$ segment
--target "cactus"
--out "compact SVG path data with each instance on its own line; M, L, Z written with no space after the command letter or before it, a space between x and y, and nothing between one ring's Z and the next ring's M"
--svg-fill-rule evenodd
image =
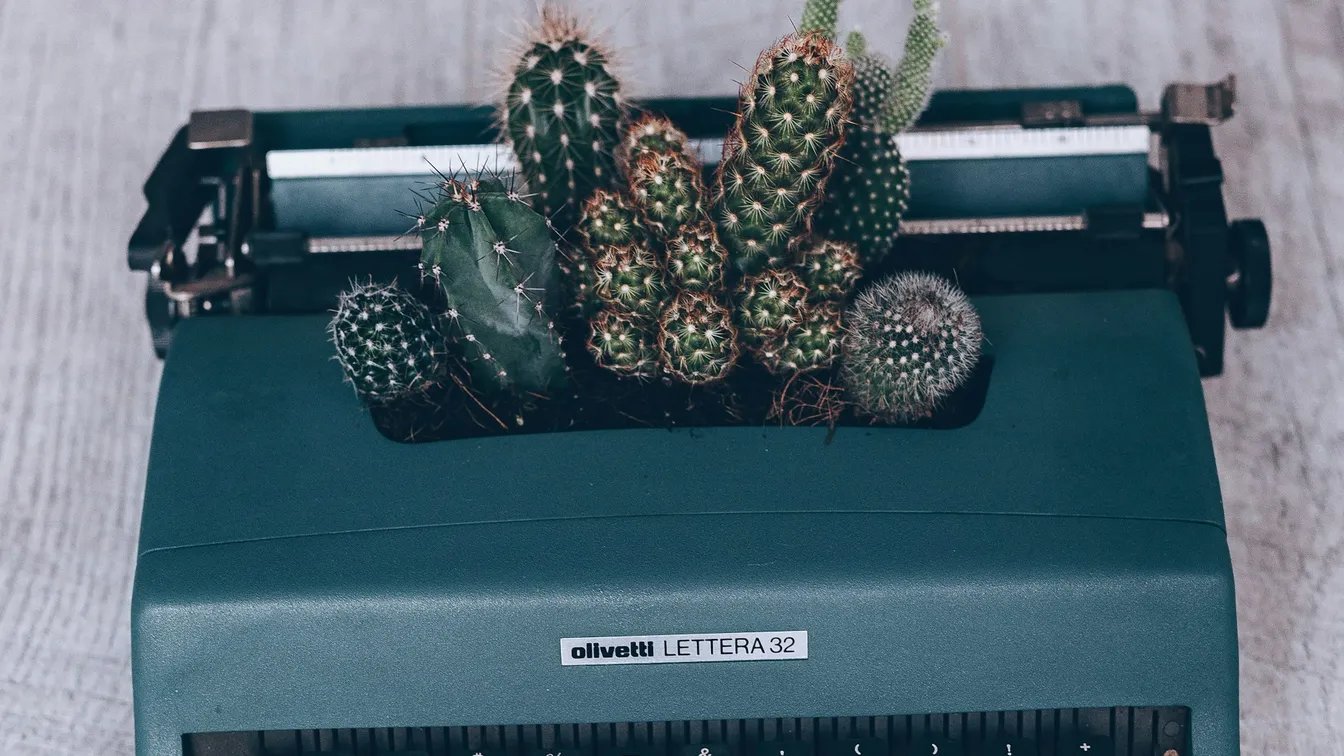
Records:
M688 139L685 133L678 129L665 117L657 114L645 113L628 128L624 141L625 148L630 158L634 159L647 152L666 153L680 153L687 154Z
M708 294L687 292L681 294L666 307L660 319L659 330L659 354L664 369L680 381L691 384L705 384L721 380L735 365L739 357L736 331L729 311Z
M687 291L717 291L723 286L725 253L716 236L712 224L705 219L700 222L682 227L680 234L668 243L667 262L669 279L675 288Z
M843 341L843 333L840 308L835 303L818 303L805 306L799 317L762 345L757 351L757 356L764 366L773 373L805 373L830 367L840 355Z
M367 404L384 404L422 392L438 379L443 369L443 349L430 311L425 305L395 285L383 286L370 282L356 285L339 295L337 308L329 326L329 333L336 349L336 356L347 380Z
M580 319L586 320L597 314L601 308L601 301L597 295L597 276L592 264L583 253L562 252L557 264L561 273L567 312Z
M823 195L834 157L843 142L843 125L850 111L853 68L838 46L820 31L787 36L760 54L749 80L742 86L738 118L725 144L724 157L716 176L715 216L720 238L737 268L748 274L787 263L793 250L791 243L808 235L813 211Z
M855 246L844 242L822 241L807 251L799 268L800 278L809 291L809 302L828 302L841 306L854 291L862 272Z
M461 348L477 388L541 392L563 376L564 363L551 315L558 290L556 248L546 219L531 209L522 197L496 177L474 181L445 180L432 210L423 217L421 265L422 277L432 278L441 290L446 312L445 331Z
M619 83L610 70L610 54L588 34L576 20L552 4L543 7L540 27L532 31L513 69L500 116L502 133L507 134L532 195L535 208L552 220L558 228L569 229L582 203L594 190L610 186L616 177L615 155L624 115Z
M736 321L742 342L755 353L759 347L775 339L788 328L799 321L809 292L793 269L779 269L766 271L743 280L736 312Z
M599 365L620 374L641 378L653 376L657 363L655 345L650 337L649 329L635 317L604 310L593 319L588 347Z
M933 274L915 272L898 274L878 282L861 293L845 315L848 328L844 349L843 376L848 395L860 411L887 422L910 422L930 415L949 395L966 381L977 364L981 348L981 328L978 314L961 289Z
M589 250L597 251L604 247L646 243L646 232L639 217L623 196L616 191L598 190L583 205L578 228Z
M889 252L898 235L900 220L909 206L909 172L899 150L896 135L913 123L928 103L933 62L947 39L937 27L937 8L933 0L914 0L915 15L908 30L902 60L895 69L883 54L868 52L866 39L856 30L846 39L846 50L854 65L853 105L844 143L828 187L826 200L816 214L816 226L825 237L857 243L860 258L865 266L876 265Z
M839 0L807 0L799 27L800 32L820 32L831 38L835 36L837 27Z
M631 245L622 247L606 247L594 263L597 285L597 294L606 308L641 318L656 318L662 308L668 292L661 266L655 256L645 247Z
M698 219L701 214L701 203L704 193L699 166L681 152L660 152L648 151L635 158L629 169L629 181L632 195L648 227L664 241L676 238L684 223Z

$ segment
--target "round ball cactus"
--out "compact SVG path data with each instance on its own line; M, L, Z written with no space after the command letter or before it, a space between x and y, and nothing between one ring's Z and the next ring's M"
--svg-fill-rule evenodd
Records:
M979 315L963 292L945 279L931 274L915 272L899 274L881 281L863 291L846 313L848 331L845 341L843 369L845 387L856 408L882 421L909 422L930 415L947 397L967 380L979 360L982 336Z
M584 202L578 228L588 248L593 251L608 246L622 246L632 244L642 244L645 240L645 230L637 214L621 194L614 191L598 190Z
M699 217L704 191L698 165L681 153L669 152L646 152L634 160L629 169L629 183L637 205L647 224L663 240L675 238L685 223Z
M685 133L675 127L667 117L651 113L646 113L633 123L627 130L624 141L625 150L632 160L646 153L679 153L686 154L688 139Z
M645 248L636 246L606 247L594 263L598 297L605 306L622 313L649 318L657 316L667 295L667 287L661 267L655 256Z
M707 293L682 293L665 308L660 320L659 337L659 353L664 368L672 377L689 384L706 384L722 380L735 365L739 357L739 348L730 312Z
M778 374L803 373L829 368L840 355L843 341L843 333L840 308L830 302L805 307L802 316L765 343L757 351L758 358L770 372Z
M736 321L744 344L753 349L772 339L801 318L802 310L809 291L793 269L774 269L746 278L742 281L736 314Z
M357 284L339 295L337 308L329 326L329 333L336 349L337 359L346 377L361 398L372 404L386 403L421 392L438 379L442 371L443 352L432 314L424 304L394 285L387 286L370 283Z
M655 344L647 326L636 318L603 310L593 319L588 347L599 366L625 376L640 377L650 377L655 373L657 365Z
M667 263L669 278L676 288L687 291L715 291L723 287L725 252L719 243L712 225L703 221L692 226L685 226L677 237L669 242L667 252Z
M816 302L830 302L842 305L853 292L863 271L854 245L835 241L823 241L806 252L799 269L801 278L809 291L809 300Z

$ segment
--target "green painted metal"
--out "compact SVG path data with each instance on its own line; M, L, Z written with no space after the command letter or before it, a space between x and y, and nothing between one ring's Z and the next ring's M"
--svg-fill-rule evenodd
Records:
M984 409L975 422L953 431L841 427L828 445L824 429L763 427L577 432L402 445L380 437L331 360L321 315L186 319L180 324L162 376L145 500L132 612L137 756L180 754L183 733L239 730L854 715L1127 705L1189 705L1195 755L1238 752L1237 651L1232 578L1216 471L1199 378L1178 300L1165 290L989 297L976 300L996 356ZM561 668L558 639L568 635L809 630L808 661Z

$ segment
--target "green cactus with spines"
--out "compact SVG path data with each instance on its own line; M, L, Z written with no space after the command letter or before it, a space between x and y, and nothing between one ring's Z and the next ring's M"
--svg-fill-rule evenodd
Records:
M741 283L735 314L735 321L743 344L758 357L758 349L778 336L801 319L809 291L793 268L767 270L755 275L746 277Z
M717 292L723 288L725 253L715 234L713 224L704 219L694 224L683 226L678 236L669 242L667 248L667 264L669 280L674 288L687 291Z
M679 381L694 385L713 383L723 379L737 363L740 351L731 313L710 294L702 292L683 292L670 302L661 315L659 323L659 354L663 369Z
M831 302L841 306L853 292L863 272L855 245L844 242L823 240L806 251L803 261L798 267L801 279L809 290L809 302Z
M531 208L520 193L495 176L469 181L445 180L432 208L424 217L421 228L422 246L420 269L423 277L436 282L444 304L443 330L461 351L473 379L473 388L486 392L543 392L564 378L565 368L559 337L552 320L559 294L557 251L547 220Z
M593 264L597 283L596 292L604 308L646 319L656 319L669 295L662 266L654 254L647 248L634 245L619 247L605 247Z
M584 253L562 252L558 265L564 286L566 308L568 312L581 319L586 320L597 314L601 308L601 301L597 295L597 277L592 263Z
M609 310L603 310L593 318L588 346L590 352L599 366L625 376L644 378L653 377L657 368L657 350L654 336L647 323L638 317L620 314Z
M427 306L395 285L375 284L371 282L357 284L338 295L338 304L328 329L340 365L347 381L366 404L386 404L422 393L444 374L444 342L435 326L433 315Z
M830 368L840 357L844 336L840 307L832 302L810 303L803 308L802 315L757 349L757 357L767 369L776 374L806 373Z
M853 69L838 45L821 32L792 33L761 53L740 95L738 116L725 144L724 157L716 176L713 212L721 240L738 270L748 274L791 262L794 241L808 236L812 215L822 197L835 155L844 141L844 126L850 110Z
M664 116L654 113L644 113L627 128L624 140L624 148L628 157L632 160L647 152L689 154L687 150L689 143L688 136Z
M532 196L534 207L553 221L558 229L567 230L576 218L581 204L594 190L611 186L616 177L616 154L625 113L619 82L610 70L611 56L578 22L559 7L548 3L542 9L540 26L531 31L512 71L500 116L502 132L508 136Z
M862 291L845 314L847 329L841 373L848 397L861 412L882 421L904 423L930 416L972 374L981 354L982 333L979 315L962 290L939 276L920 272L908 272L885 278Z
M932 89L932 70L938 54L948 44L948 36L939 28L937 18L938 9L936 0L914 0L915 15L908 29L903 54L895 73L896 83L883 103L881 120L885 129L896 134L912 125L927 106Z
M608 246L643 245L647 239L647 233L639 216L622 193L612 190L596 190L583 204L578 224L579 231L588 249L596 251Z
M681 152L662 152L648 151L632 160L628 173L631 194L646 224L655 235L665 242L676 238L684 224L698 219L701 215L701 205L704 192L699 166Z

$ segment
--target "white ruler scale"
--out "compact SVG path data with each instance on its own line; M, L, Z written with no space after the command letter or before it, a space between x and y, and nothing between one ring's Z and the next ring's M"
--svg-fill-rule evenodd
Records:
M900 134L897 139L902 155L909 161L966 160L1148 154L1152 134L1146 125L1055 128L996 127L943 130L918 130ZM267 175L273 180L383 176L433 177L437 171L450 176L461 171L508 173L517 169L512 151L503 144L292 150L273 150L266 153ZM720 162L723 139L692 139L692 146L707 166Z

